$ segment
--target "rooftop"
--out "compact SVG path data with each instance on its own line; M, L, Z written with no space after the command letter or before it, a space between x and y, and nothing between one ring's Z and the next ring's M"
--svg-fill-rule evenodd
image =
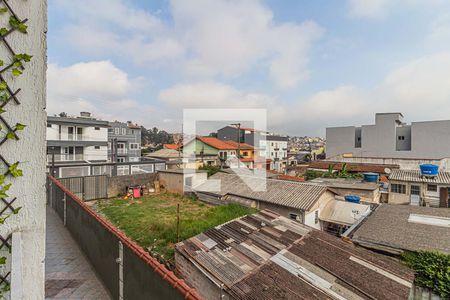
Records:
M219 150L237 150L238 148L238 143L234 141L226 141L213 137L204 137L200 136L196 138L196 139L210 146ZM242 143L240 143L240 149L243 150L252 150L255 148L254 147L248 144Z
M382 164L360 163L346 163L346 167L348 171L355 172L371 172L383 174L386 173L387 169L393 170L394 169L398 169L400 165L390 164ZM319 169L328 170L329 166L333 166L333 170L341 170L344 163L340 162L332 161L322 161L313 161L309 164L309 168L315 169Z
M446 172L440 171L436 177L428 177L422 176L420 170L410 170L398 169L394 169L389 176L389 180L401 181L410 182L433 183L440 184L450 184L450 172Z
M413 272L393 259L379 255L345 242L338 238L288 219L268 210L264 210L256 214L243 217L215 227L176 245L176 251L192 262L219 285L223 285L226 292L236 299L310 299L314 294L314 299L407 299L414 277Z
M148 157L152 157L165 159L169 159L173 158L176 159L181 157L183 155L176 150L172 149L161 149L150 153L148 153L144 156Z
M445 237L450 237L450 210L448 209L412 206L382 204L370 215L363 220L359 227L352 232L352 240L357 243L366 246L394 253L399 253L405 250L413 251L422 250L438 251L446 253L450 253L450 239Z
M309 181L307 182L315 183L328 186L328 187L333 188L353 189L356 190L371 190L371 191L375 190L379 188L379 184L372 182L364 182L361 180L356 179L336 178L317 178Z
M210 193L222 196L229 195L234 195L280 205L305 210L309 210L327 190L327 187L316 184L312 184L285 180L269 179L253 176L230 174L222 172L218 172L209 178L210 179L194 189L198 192L203 192ZM254 191L248 185L255 187L265 188L265 191ZM218 184L219 180L220 186Z

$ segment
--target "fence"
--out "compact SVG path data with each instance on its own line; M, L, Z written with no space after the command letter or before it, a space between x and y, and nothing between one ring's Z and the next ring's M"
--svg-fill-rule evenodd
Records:
M141 174L147 174L156 173L157 171L166 169L166 165L165 161L153 159L148 159L137 162L121 162L123 163L115 162L90 162L92 163L83 162L57 163L53 165L50 163L47 167L49 174L59 178L75 177L101 175L114 176L119 176Z
M60 178L59 180L65 187L71 191L78 197L83 200L92 200L96 199L107 198L108 194L108 177L105 175L100 175L98 176L90 176L78 177Z
M47 202L57 213L94 268L113 298L118 299L188 299L197 300L202 299L195 289L189 287L183 280L176 277L173 272L168 270L147 252L128 238L88 206L78 197L50 175L47 181Z

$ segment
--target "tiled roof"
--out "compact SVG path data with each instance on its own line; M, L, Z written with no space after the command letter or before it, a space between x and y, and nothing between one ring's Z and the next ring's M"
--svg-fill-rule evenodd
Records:
M197 139L210 146L219 150L237 150L238 148L238 143L233 141L224 141L214 137L202 137L200 135ZM254 147L248 144L242 143L240 145L240 149L244 150L245 149L249 149L250 151Z
M370 247L379 248L386 250L390 250L395 253L405 250L415 251L421 250L442 251L440 252L450 253L450 227L436 226L408 221L411 214L423 216L429 216L450 220L450 209L423 207L407 205L396 205L382 204L370 215L361 224L353 233L352 239L356 242Z
M165 159L174 158L180 158L181 155L180 154L177 150L171 149L161 149L154 152L149 153L144 156L148 157L165 158Z
M400 167L397 165L378 164L358 163L346 163L346 167L348 171L357 172L371 172L384 174L386 169L387 168L392 170ZM319 169L328 170L329 166L333 166L333 170L341 170L344 163L340 162L328 161L323 161L319 160L317 161L313 161L309 164L309 168L314 169Z
M179 148L181 146L177 144L165 144L162 146L166 149L175 149L175 150Z
M202 271L216 280L233 299L393 299L407 299L414 279L413 272L395 260L379 255L345 242L338 238L288 219L268 210L264 210L256 214L243 217L216 227L176 245L176 251ZM197 279L192 283L202 295L201 287L196 287Z
M450 172L439 172L436 177L426 177L421 175L420 170L410 170L397 169L392 171L392 172L389 176L389 180L412 182L432 183L441 184L450 184Z
M209 180L194 189L198 192L206 192L216 194L221 196L230 195L238 196L298 209L309 210L327 190L326 186L285 180L269 179L253 176L238 175L219 172L209 178ZM262 188L263 190L265 186L265 191L254 191L249 186ZM220 182L220 191L216 184L218 179ZM245 182L241 178L245 178Z

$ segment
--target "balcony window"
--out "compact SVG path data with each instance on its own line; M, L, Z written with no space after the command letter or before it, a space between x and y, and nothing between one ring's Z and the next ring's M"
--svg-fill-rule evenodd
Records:
M68 140L74 140L74 127L68 127Z
M77 127L77 140L82 140L83 128L79 127Z

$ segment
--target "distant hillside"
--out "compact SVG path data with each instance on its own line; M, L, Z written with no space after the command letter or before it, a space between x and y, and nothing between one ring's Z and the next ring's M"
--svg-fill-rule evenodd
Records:
M163 130L159 130L158 128L154 127L151 129L147 129L144 127L142 127L142 144L144 145L149 144L153 146L155 148L162 148L162 144L167 144L174 143L173 135Z

